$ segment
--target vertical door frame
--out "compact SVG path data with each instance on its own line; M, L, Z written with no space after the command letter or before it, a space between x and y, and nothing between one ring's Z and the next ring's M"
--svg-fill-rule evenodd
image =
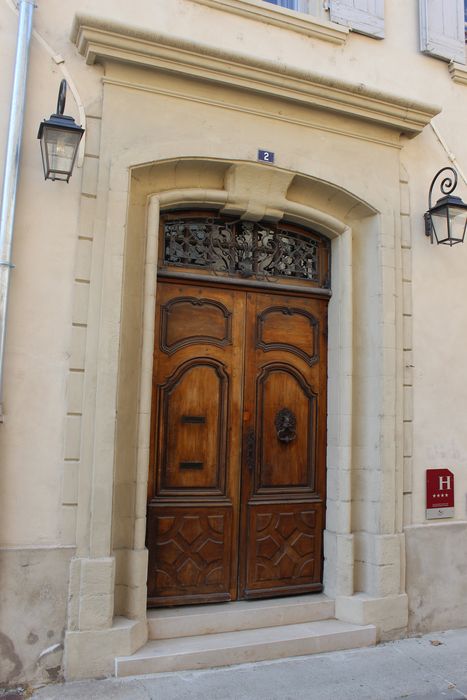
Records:
M331 507L330 524L327 517L323 540L324 561L323 584L325 593L331 597L352 595L354 591L353 584L353 536L351 532L351 502L350 498L351 440L352 422L350 408L352 396L352 229L336 219L317 211L308 210L309 220L302 215L301 224L316 227L331 238L332 250L332 271L331 275L333 292L328 309L328 436L327 467L336 465L331 474L332 479L342 482L347 479L348 483L340 487L343 501L330 503L326 500L327 508ZM150 433L151 397L155 327L155 319L160 212L173 207L178 198L175 192L166 192L148 197L146 260L145 266L142 359L140 380L142 389L140 396L138 449L138 465L139 503L146 495ZM136 546L144 548L144 533L140 530ZM184 190L179 195L181 200L193 201ZM328 486L334 494L337 488L335 483L330 485L328 475ZM347 497L342 491L346 489Z

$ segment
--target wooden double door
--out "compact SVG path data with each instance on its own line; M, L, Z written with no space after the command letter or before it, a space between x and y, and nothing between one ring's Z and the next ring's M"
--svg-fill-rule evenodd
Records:
M179 281L158 284L153 389L152 439L147 518L147 544L149 551L148 602L150 606L202 603L303 593L322 589L322 539L325 503L327 299L317 297L187 283Z

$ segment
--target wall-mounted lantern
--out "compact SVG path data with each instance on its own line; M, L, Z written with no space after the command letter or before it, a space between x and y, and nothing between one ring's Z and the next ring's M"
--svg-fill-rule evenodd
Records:
M44 120L40 125L37 138L40 139L42 157L45 179L68 181L71 177L79 146L84 130L81 126L77 125L72 117L63 114L65 106L67 82L62 79L59 90L56 113L51 115L49 120Z
M437 243L451 246L464 241L467 225L467 206L460 197L450 195L457 186L458 177L456 170L451 167L446 167L438 171L432 181L429 192L429 208L425 215L425 234L431 237L431 244L434 237ZM444 196L437 201L435 205L432 205L432 193L435 183L441 174L447 172L451 173L443 178L439 186L441 191Z

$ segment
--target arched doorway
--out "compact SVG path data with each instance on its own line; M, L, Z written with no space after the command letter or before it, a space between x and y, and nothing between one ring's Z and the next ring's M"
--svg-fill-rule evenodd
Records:
M327 339L327 304L330 293L330 250L328 238L295 225L260 223L219 216L212 212L174 212L161 216L147 520L148 572L148 600L150 605L190 604L301 593L322 590L322 544L325 502Z

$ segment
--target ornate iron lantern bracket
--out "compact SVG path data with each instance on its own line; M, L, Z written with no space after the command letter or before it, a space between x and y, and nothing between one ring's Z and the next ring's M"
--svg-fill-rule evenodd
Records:
M435 238L438 245L442 244L451 246L464 241L467 225L467 206L460 197L451 195L458 185L458 176L456 170L451 167L446 167L439 170L431 182L428 199L429 209L424 215L425 225L425 235L430 238L432 245ZM446 174L438 185L443 196L433 206L432 197L434 186L442 174Z
M68 182L72 174L79 146L84 130L81 126L77 125L72 117L64 115L67 85L66 80L62 80L60 84L57 102L56 113L51 115L49 120L43 120L39 127L38 136L40 140L43 165L45 179L60 180Z

